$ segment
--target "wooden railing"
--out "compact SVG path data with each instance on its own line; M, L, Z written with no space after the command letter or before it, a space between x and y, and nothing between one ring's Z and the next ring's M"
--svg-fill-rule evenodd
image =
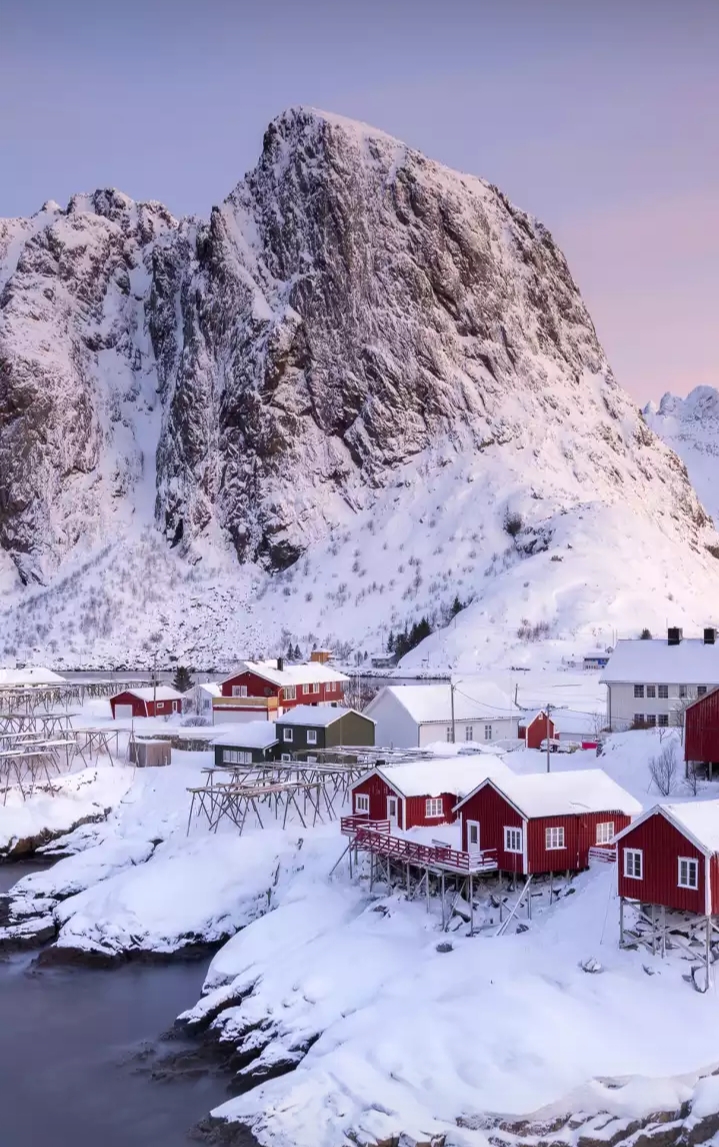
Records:
M402 837L391 836L389 832L389 822L366 822L348 833L354 836L354 842L357 848L377 854L404 864L413 864L421 867L471 873L497 870L496 850L486 850L476 854L452 849L448 846L427 845ZM376 829L375 824L383 826ZM342 818L348 820L355 818Z
M612 863L616 862L616 846L611 844L593 846L589 849L588 856L589 862Z
M370 819L368 814L356 814L354 815L341 817L340 823L341 833L344 835L354 836L359 829L365 828L370 828L380 833L389 834L390 830L390 820L382 820Z

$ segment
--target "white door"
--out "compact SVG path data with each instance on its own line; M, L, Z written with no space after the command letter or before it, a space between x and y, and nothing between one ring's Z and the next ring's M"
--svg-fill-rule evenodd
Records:
M467 820L467 850L470 855L477 855L480 851L480 825L478 821Z
M398 820L398 798L395 796L389 796L387 799L387 818L389 819L391 827L396 828Z
M115 719L131 719L133 716L133 709L132 705L115 705Z

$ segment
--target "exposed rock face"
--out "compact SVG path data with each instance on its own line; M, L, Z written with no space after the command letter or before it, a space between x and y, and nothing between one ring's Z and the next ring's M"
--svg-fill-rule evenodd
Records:
M715 523L719 522L719 390L708 386L695 387L684 399L668 393L663 396L658 409L654 403L648 404L643 413L647 423L659 437L678 454L687 467L690 478L703 503L714 518Z
M0 298L0 547L10 554L24 580L42 580L75 547L153 517L169 541L190 554L203 537L230 539L239 558L278 568L290 564L349 507L368 505L377 489L391 482L397 466L440 441L456 451L479 452L495 445L548 457L555 497L576 504L597 496L613 503L653 486L693 538L706 519L678 460L658 443L614 380L564 258L546 230L481 179L454 173L376 130L310 110L295 108L268 127L259 164L206 222L177 222L159 204L135 204L114 190L74 198L64 212L52 203L31 220L0 223L3 292Z

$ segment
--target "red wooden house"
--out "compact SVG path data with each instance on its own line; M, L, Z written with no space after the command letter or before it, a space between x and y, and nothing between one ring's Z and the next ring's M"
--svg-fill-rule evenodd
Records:
M652 807L615 837L618 854L617 878L619 897L709 916L719 913L719 800Z
M555 737L555 723L550 717L548 722L546 711L541 710L537 712L524 714L518 721L518 737L524 740L527 748L539 749L543 740L548 737L551 739Z
M712 778L714 767L719 764L719 689L715 688L688 705L685 712L685 759L687 766L699 764L706 766L708 776Z
M345 688L350 678L326 664L316 661L299 665L286 665L282 658L272 660L243 662L233 674L221 683L221 695L213 700L213 713L215 720L248 720L262 718L273 720L296 705L338 704L343 706Z
M170 686L159 685L126 690L110 698L113 719L141 718L159 716L168 716L182 711L182 694Z
M392 766L378 766L352 785L352 811L355 816L366 816L370 820L389 820L391 829L407 830L419 826L435 826L455 822L456 816L453 810L460 798L474 788L489 775L503 776L510 772L497 756L482 753L468 757L424 760Z
M587 867L590 847L607 843L641 811L641 805L602 771L594 769L488 778L456 805L455 812L461 816L461 848L469 853L496 849L498 870L524 875L576 870Z

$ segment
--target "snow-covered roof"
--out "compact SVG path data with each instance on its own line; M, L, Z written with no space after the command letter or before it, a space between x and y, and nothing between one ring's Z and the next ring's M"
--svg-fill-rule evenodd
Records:
M267 720L239 722L213 738L215 744L233 746L239 748L266 748L276 744L278 740L275 723Z
M450 684L448 682L417 685L385 686L367 707L367 713L371 714L383 698L390 696L402 705L417 724L436 723L446 723L451 720L452 708ZM470 719L482 720L517 717L520 711L507 694L492 682L465 682L455 684L454 711L455 719L464 721Z
M328 705L299 705L287 711L281 717L277 717L277 723L284 725L306 725L319 728L325 728L351 713L361 716L366 716L366 714L359 714L356 710Z
M22 668L0 668L0 686L19 687L60 683L66 681L62 676L44 667L33 666Z
M514 774L493 780L497 788L525 818L568 815L590 812L616 811L631 815L638 815L642 810L641 804L601 769L587 769L523 775Z
M546 713L545 710L524 711L520 716L518 723L520 727L527 728L536 720L541 717L546 717Z
M360 784L369 774L378 774L393 788L404 797L423 796L438 796L446 792L462 797L474 789L489 776L503 778L514 775L499 757L482 754L475 756L453 757L445 759L427 759L390 766L378 766L355 784Z
M194 687L202 690L211 696L217 697L222 695L221 684L212 682L203 682Z
M245 672L249 672L279 687L316 683L343 681L347 682L350 678L325 664L318 662L310 662L298 665L283 665L282 671L278 669L276 659L260 661L243 661L225 681L231 681Z
M126 693L146 702L172 700L181 700L183 695L171 686L163 685L154 686L126 689L113 696L112 701Z
M635 827L656 814L664 815L680 832L692 839L698 848L709 853L719 852L719 799L701 801L691 801L652 807L625 829L618 833L615 839L619 840Z
M666 639L626 639L618 641L608 663L599 680L605 683L654 683L700 685L719 685L719 644L705 644L701 638L686 638L676 645L669 645Z
M554 723L556 733L573 734L580 736L587 734L594 735L604 722L604 714L594 714L587 712L579 712L568 709L558 709L552 710L552 719Z

